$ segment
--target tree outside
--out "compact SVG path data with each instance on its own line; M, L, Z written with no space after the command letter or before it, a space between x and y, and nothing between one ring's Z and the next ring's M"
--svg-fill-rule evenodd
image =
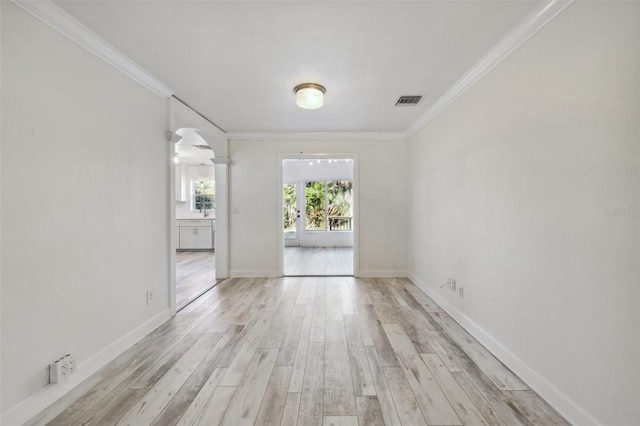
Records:
M283 197L284 203L284 225L285 239L288 236L294 236L296 231L297 209L297 203L296 184L285 184Z
M328 230L329 221L343 220L348 220L349 226L352 214L353 184L351 181L330 181L326 182L316 181L307 182L305 187L306 203L306 229L311 231L318 230Z

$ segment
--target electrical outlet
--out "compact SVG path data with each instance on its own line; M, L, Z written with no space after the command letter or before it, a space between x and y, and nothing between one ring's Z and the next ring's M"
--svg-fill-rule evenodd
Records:
M68 364L66 359L63 359L60 365L61 371L61 376L63 380L67 379L70 374Z
M67 365L68 369L68 375L74 374L77 370L77 363L75 358L72 354L68 354L62 359L64 359Z
M456 289L456 282L455 280L451 278L447 278L447 279L446 283L442 284L440 288L444 288L445 286L455 293Z
M77 370L77 363L74 356L72 354L68 354L63 357L57 360L49 365L49 377L51 383L58 383L63 381L67 379L70 375L74 374Z
M60 359L49 365L49 375L51 383L58 383L62 381L65 377L62 366L64 363L62 359Z
M153 292L148 290L146 294L146 304L149 305L150 305L153 300Z

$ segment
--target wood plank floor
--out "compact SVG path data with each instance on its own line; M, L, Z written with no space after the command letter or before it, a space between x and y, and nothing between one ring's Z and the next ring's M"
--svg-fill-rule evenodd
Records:
M176 306L178 311L214 286L216 284L215 271L215 256L214 251L176 251Z
M407 279L365 279L333 277L226 279L86 381L75 401L55 403L29 423L57 426L86 425L376 425L567 425L566 421Z
M353 275L353 247L285 247L284 256L284 272L285 276L324 276Z

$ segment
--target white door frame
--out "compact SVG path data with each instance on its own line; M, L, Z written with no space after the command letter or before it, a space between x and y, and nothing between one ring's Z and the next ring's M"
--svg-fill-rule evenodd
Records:
M278 189L277 193L278 207L278 222L277 226L278 234L278 245L277 249L278 257L278 272L279 276L284 276L284 234L283 225L284 221L283 202L284 204L283 196L284 174L283 161L289 159L305 159L309 160L324 159L349 159L353 160L353 189L354 191L353 204L353 273L357 278L360 274L359 255L359 184L358 161L358 153L352 153L329 154L319 153L299 153L297 154L278 154L277 162L278 178Z

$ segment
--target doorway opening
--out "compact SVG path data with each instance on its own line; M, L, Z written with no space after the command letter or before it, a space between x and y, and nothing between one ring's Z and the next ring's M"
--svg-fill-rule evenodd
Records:
M202 285L197 289L189 290L192 296L188 300L193 300L227 277L229 272L228 193L228 169L230 162L228 155L228 137L217 126L173 96L169 103L169 130L166 135L168 143L170 187L169 216L169 307L172 316L177 312L178 306L183 307L190 302L182 301L184 295L179 295L184 277L194 278L194 270L199 270L197 282ZM200 268L195 267L198 262L205 264ZM193 255L193 259L189 259L188 255Z
M356 241L357 184L354 171L356 162L355 156L337 156L315 155L293 158L283 158L281 162L282 190L282 219L279 225L282 231L282 276L351 276L355 275Z
M180 310L208 291L216 285L215 249L216 193L215 166L212 161L215 157L213 150L197 132L191 129L179 129L176 133L182 137L175 145L175 210L176 224L175 233L176 263L176 311Z
M179 311L213 288L217 283L215 276L215 254L213 250L204 250L192 251L178 250L176 253L176 311Z

